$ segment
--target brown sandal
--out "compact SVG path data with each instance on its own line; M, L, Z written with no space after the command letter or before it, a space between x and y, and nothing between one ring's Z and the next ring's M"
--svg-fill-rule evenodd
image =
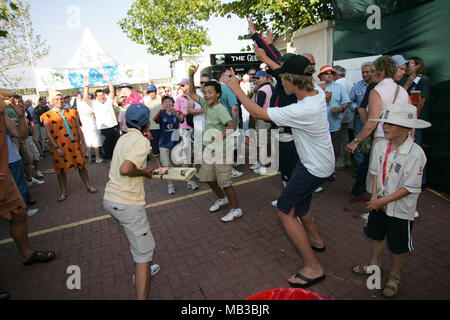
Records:
M352 267L352 272L361 275L365 275L369 276L373 274L373 272L368 272L367 269L370 266L377 266L375 265L371 265L367 263L363 263ZM380 267L379 266L382 275L383 273L383 269ZM355 271L355 268L359 269L357 270L359 271Z
M397 296L398 296L400 290L401 284L400 278L390 275L386 284L382 292L382 295L387 298L391 299ZM388 295L385 293L386 289L391 291L394 294L392 295ZM395 286L387 284L390 282L392 282L396 285Z

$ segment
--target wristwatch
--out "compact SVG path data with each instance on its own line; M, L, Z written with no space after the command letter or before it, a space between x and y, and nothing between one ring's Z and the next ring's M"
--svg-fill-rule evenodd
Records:
M359 143L362 142L356 138L352 141Z

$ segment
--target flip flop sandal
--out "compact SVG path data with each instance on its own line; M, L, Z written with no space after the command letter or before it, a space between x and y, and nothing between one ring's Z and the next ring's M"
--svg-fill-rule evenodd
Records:
M372 275L374 273L369 273L367 270L368 267L370 266L372 266L367 263L363 263L352 267L351 269L353 273L361 275L368 276ZM383 269L380 267L379 266L382 275L383 273ZM353 270L356 268L358 268L358 271Z
M63 194L57 199L57 202L62 202L66 200L67 200L68 196Z
M325 251L326 250L326 246L325 245L321 248L316 247L311 245L311 247L314 251L321 252Z
M314 279L310 279L304 276L299 273L298 272L295 276L295 278L297 278L301 280L306 282L305 284L293 283L288 281L290 286L294 288L300 288L305 289L310 287L318 283L319 283L325 279L325 274L322 276L318 278Z
M47 174L53 174L57 172L53 169L47 169L43 171L42 172L42 173Z
M27 260L22 263L26 266L28 266L32 265L36 263L45 263L49 262L55 258L56 254L57 253L50 251L34 251Z
M401 285L400 278L395 277L393 276L389 276L387 283L391 282L390 281L395 283L397 285L395 286L386 284L382 292L382 295L387 298L391 299L397 296L398 296L400 289ZM386 289L391 291L393 293L392 297L391 295L386 295L385 292Z

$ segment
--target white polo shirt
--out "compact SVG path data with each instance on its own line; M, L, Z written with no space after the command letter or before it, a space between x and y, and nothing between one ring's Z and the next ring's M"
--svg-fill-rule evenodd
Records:
M113 108L113 104L112 99L108 96L105 101L105 103L102 103L95 99L92 103L93 108L97 127L98 130L112 128L118 125L117 119Z
M327 178L333 173L335 166L335 159L334 152L329 131L329 126L327 116L327 105L325 99L325 94L323 90L316 86L317 95L305 98L301 101L282 108L267 108L268 117L278 126L291 127L297 152L302 163L311 175L321 178Z
M384 139L375 144L369 173L372 175L377 175L377 193L387 195L394 193L402 187L409 191L411 194L387 205L386 212L388 216L406 220L414 221L414 215L416 211L417 200L421 190L423 170L427 160L424 152L421 147L414 143L410 135L405 142L399 148L397 153L395 150L390 150L385 167L384 165L386 155L389 141ZM383 166L386 173L385 185L383 185Z

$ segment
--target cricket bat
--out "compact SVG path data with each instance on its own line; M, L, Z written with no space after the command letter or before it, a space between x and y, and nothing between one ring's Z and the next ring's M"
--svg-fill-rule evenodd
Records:
M191 180L197 171L197 169L195 168L160 168L153 171L153 178L164 180L178 181L182 181L187 182Z

